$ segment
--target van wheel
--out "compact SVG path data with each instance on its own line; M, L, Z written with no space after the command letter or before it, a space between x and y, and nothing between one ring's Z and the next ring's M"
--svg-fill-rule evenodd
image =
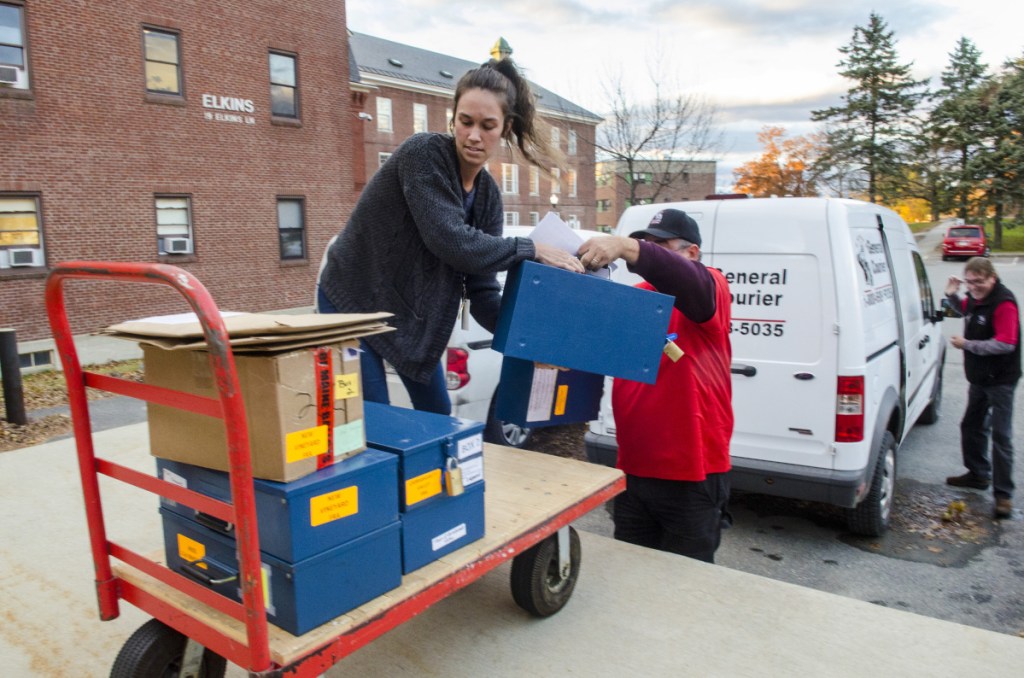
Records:
M892 432L886 431L882 438L870 490L858 506L848 510L847 515L848 528L855 534L874 537L881 536L888 528L893 502L896 473L896 446Z
M933 390L929 403L918 418L918 423L925 425L931 425L937 423L940 417L942 397L943 375L944 364L940 364L938 375Z
M496 396L492 399L484 432L484 438L488 442L515 448L524 448L531 441L533 433L532 429L496 419L494 415Z

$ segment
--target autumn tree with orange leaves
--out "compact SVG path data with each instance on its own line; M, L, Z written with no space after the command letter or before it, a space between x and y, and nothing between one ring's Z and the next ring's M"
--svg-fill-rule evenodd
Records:
M757 158L736 168L733 173L735 178L734 191L755 197L788 196L804 197L818 195L817 182L811 168L817 153L816 138L800 136L789 139L785 138L786 130L778 126L765 126L757 136L765 152Z

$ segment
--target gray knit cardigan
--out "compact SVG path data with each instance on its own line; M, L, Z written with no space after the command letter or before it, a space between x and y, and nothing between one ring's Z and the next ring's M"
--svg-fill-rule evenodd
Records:
M445 134L421 133L408 138L381 167L366 186L348 222L331 249L320 281L321 289L340 312L392 312L395 331L364 338L367 343L403 375L421 383L428 381L446 348L464 293L469 297L472 316L490 332L495 328L501 296L495 273L535 256L535 247L528 238L502 238L503 206L499 188L489 173L481 171L477 177L475 201L472 208L474 226L467 225L458 160L453 137Z

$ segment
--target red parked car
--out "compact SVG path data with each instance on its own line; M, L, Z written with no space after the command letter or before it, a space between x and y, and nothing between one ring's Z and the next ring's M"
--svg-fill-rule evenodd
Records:
M948 229L942 244L942 259L946 261L953 257L989 256L990 250L984 230L981 226L973 225L952 226Z

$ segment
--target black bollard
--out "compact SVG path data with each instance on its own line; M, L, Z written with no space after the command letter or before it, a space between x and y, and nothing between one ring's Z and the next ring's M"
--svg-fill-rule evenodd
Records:
M28 421L25 409L23 388L20 368L15 329L11 328L0 328L0 377L3 383L3 393L5 402L6 418L9 423L20 425L26 425Z

